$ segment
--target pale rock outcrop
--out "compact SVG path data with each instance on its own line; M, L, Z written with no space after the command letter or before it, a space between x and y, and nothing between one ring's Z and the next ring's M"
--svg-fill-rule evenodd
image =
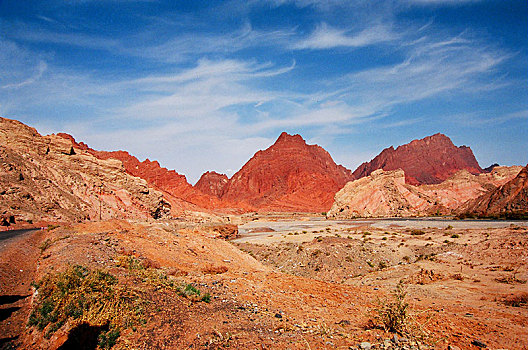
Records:
M105 160L99 159L80 148L76 148L70 140L56 135L42 136L36 130L17 121L0 118L0 205L22 220L80 221L85 219L132 218L160 218L168 215L170 211L170 204L164 200L161 193L150 188L145 180L128 174L120 161L112 159Z
M376 170L366 177L348 183L336 194L334 203L327 215L330 218L415 216L422 216L434 214L455 214L463 204L490 192L514 179L522 168L518 166L512 167L496 167L489 173L474 175L466 170L461 170L440 184L415 186L406 183L404 171L400 169L391 171Z
M419 186L418 190L424 193L430 197L435 198L438 203L449 210L455 210L467 201L476 198L493 189L504 184L512 179L518 174L522 167L518 166L508 167L504 166L492 168L491 172L475 175L466 170L461 170L440 184Z
M479 216L511 216L515 215L524 217L528 216L528 165L518 173L516 177L496 188L464 204L459 210L460 213L467 213Z
M370 175L354 181L349 182L339 191L335 194L335 201L326 217L333 218L374 217L383 217L412 216L421 213L425 214L431 211L435 208L436 204L434 199L421 192L414 186L405 183L405 174L403 170L384 171L380 169L372 172Z

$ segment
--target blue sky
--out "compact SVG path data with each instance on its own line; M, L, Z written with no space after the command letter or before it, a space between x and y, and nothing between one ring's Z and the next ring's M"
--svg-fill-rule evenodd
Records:
M361 163L369 160L386 147L401 144L439 132L448 135L456 145L470 145L483 168L495 162L505 165L525 165L528 161L528 5L525 0L386 0L171 1L143 0L54 0L40 1L0 0L0 115L27 123L43 134L66 131L98 150L125 149L141 159L158 159L163 166L179 171L194 183L206 169L233 174L258 150L270 146L282 131L301 134L309 143L317 143L327 149L336 161L353 170Z

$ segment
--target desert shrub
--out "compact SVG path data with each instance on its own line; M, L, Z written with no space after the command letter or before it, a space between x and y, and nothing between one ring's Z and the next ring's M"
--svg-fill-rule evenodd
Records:
M41 251L41 253L48 249L51 245L52 244L52 240L48 238L48 239L45 240L39 247L39 248Z
M129 270L144 270L145 268L140 260L136 258L133 256L122 255L117 257L117 265L118 267L122 267Z
M527 306L528 304L528 293L525 292L518 295L515 295L507 297L502 302L506 305L514 307L518 307Z
M392 293L392 300L386 300L378 301L378 306L375 310L374 320L386 331L402 334L408 333L408 313L409 305L405 300L406 294L407 294L403 283L400 281Z
M98 338L98 346L103 349L109 349L113 347L116 343L120 335L120 330L118 329L111 329L106 332L101 333Z
M414 230L411 230L410 234L413 235L423 235L426 233L422 230L416 229L412 229Z
M458 238L461 237L457 234L453 234L449 237L454 238Z
M456 273L451 276L451 277L456 280L460 280L460 281L464 280L464 278L460 273Z
M211 299L211 297L209 293L203 293L205 294L201 297L201 301L203 301L207 303L210 303Z
M113 330L103 342L107 348L112 346L119 335L119 329L132 326L140 321L143 302L136 293L117 284L117 278L107 272L100 270L92 270L79 265L69 267L66 271L47 275L39 282L34 285L38 291L38 295L29 318L28 325L35 327L40 330L46 330L45 337L49 338L68 321L72 321L72 327L84 323L97 326L105 326Z
M185 297L193 301L203 301L207 303L209 303L211 299L211 297L209 293L205 293L202 295L201 291L197 288L191 284L187 284L183 283L177 287L178 292L180 295Z
M515 272L514 274L505 276L503 276L496 278L495 279L496 282L508 284L523 284L527 282L528 281L517 278Z
M379 260L378 266L379 270L380 270L384 269L388 267L388 263L386 261L382 260L380 262Z

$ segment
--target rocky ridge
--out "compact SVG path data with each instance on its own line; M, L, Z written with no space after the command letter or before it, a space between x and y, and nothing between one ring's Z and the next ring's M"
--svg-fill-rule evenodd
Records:
M33 221L41 220L60 221L81 221L86 219L109 218L145 218L150 217L159 218L167 216L170 210L170 204L164 200L161 193L149 187L146 181L128 174L120 161L99 159L63 137L55 135L42 136L35 129L14 120L0 118L0 157L2 161L0 171L1 196L0 203L3 211L2 215L13 215L16 220Z
M214 171L207 171L202 175L194 187L203 193L208 195L215 196L219 198L222 196L225 187L229 180L226 174L220 174Z
M328 152L318 145L308 145L300 135L290 135L283 132L274 144L265 150L259 151L228 181L223 190L222 199L235 203L250 206L262 211L302 211L311 212L326 211L331 207L334 195L345 183L353 178L351 171L335 163Z
M470 201L460 208L458 212L465 213L471 213L480 216L497 216L510 215L514 214L528 216L528 164L519 172L517 176L499 187L484 194L477 198Z
M470 148L465 146L456 147L448 137L439 133L419 140L414 140L407 144L400 146L395 149L392 146L383 150L380 154L370 161L362 164L353 172L355 178L359 178L367 176L374 171L378 169L382 169L387 171L400 169L404 170L406 178L406 182L413 185L428 184L438 184L445 180L458 171L464 169L473 174L479 174L484 172L478 164Z
M416 186L406 183L406 177L404 171L400 169L391 171L376 170L366 177L347 183L343 189L336 193L335 201L327 216L333 218L374 217L423 216L438 214L451 214L455 212L466 202L493 191L517 176L522 167L496 167L489 173L474 175L465 170L461 170L440 184Z
M132 175L146 180L149 185L162 192L167 201L171 203L172 213L175 217L186 211L201 211L214 208L225 207L217 197L201 192L188 183L186 177L178 173L174 170L169 170L160 166L159 162L148 160L140 161L134 156L125 151L98 151L91 148L83 142L78 143L70 134L62 133L58 135L69 140L79 148L85 150L99 159L115 159L120 161L128 173Z

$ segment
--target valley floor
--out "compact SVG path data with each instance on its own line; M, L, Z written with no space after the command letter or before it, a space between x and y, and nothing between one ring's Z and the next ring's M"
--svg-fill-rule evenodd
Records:
M527 289L528 229L525 223L465 225L462 221L442 221L442 226L429 222L421 226L400 220L388 221L365 220L350 222L328 221L313 217L268 217L258 217L240 226L241 237L229 242L214 237L205 227L185 225L173 221L157 222L107 221L64 226L27 235L6 243L0 256L0 284L5 318L0 319L1 348L17 347L22 349L59 348L71 335L67 330L76 324L73 320L44 337L50 326L43 331L25 325L31 306L38 302L38 297L30 297L9 303L5 296L13 295L30 296L35 290L28 285L51 273L67 270L69 266L80 265L92 270L100 269L116 276L119 286L131 291L144 302L139 325L123 328L113 349L215 349L219 348L250 349L348 349L353 348L403 349L446 348L477 349L483 346L493 349L527 349L528 329ZM407 294L401 301L409 303L409 312L404 321L403 334L397 336L383 329L376 310L393 302L393 293L400 280ZM176 286L189 285L199 290L202 296L209 295L211 300L189 297Z

